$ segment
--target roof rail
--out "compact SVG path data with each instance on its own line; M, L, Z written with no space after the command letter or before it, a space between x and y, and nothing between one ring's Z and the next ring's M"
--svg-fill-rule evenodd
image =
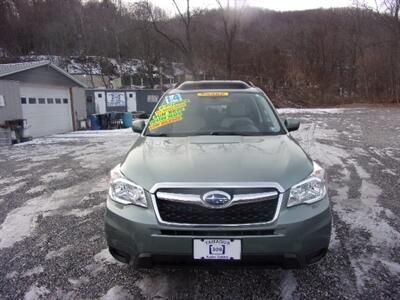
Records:
M176 89L185 90L194 90L215 89L247 89L255 86L253 84L244 81L234 80L230 81L226 80L203 80L201 81L187 81L180 83L175 86Z
M179 81L173 85L173 87L174 89L178 88L181 84L185 82L186 81Z
M257 87L250 81L242 80L252 87Z

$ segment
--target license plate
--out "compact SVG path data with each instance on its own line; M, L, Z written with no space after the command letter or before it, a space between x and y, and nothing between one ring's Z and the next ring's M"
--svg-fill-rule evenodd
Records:
M241 240L219 239L193 239L193 258L197 260L205 259L206 260L241 260Z

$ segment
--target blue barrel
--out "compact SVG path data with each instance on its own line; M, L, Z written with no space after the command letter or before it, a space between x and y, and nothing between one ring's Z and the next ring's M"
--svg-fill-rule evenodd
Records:
M90 117L91 127L92 130L100 130L100 125L98 116L94 114L93 113Z
M132 127L133 117L132 118L132 113L130 112L124 112L123 117L123 126L124 128L128 128Z

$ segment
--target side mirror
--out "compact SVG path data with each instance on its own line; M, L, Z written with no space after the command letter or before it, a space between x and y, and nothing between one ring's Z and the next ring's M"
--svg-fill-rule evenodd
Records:
M285 119L284 122L284 124L286 128L289 132L298 130L300 126L300 121L297 119Z
M143 129L144 131L145 125L145 121L143 120L135 120L132 125L132 128L133 132L138 133L142 133Z

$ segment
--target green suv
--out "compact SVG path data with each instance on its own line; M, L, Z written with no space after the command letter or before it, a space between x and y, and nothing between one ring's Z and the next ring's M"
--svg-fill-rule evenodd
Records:
M286 268L299 268L319 261L327 253L331 232L331 216L325 181L324 170L307 155L288 132L299 129L299 121L291 119L281 121L271 102L261 89L242 81L192 81L185 82L166 92L158 103L148 121L138 120L133 123L133 131L141 134L122 162L112 170L105 219L105 232L110 252L117 260L140 267L170 264L230 265L235 264L277 265Z

